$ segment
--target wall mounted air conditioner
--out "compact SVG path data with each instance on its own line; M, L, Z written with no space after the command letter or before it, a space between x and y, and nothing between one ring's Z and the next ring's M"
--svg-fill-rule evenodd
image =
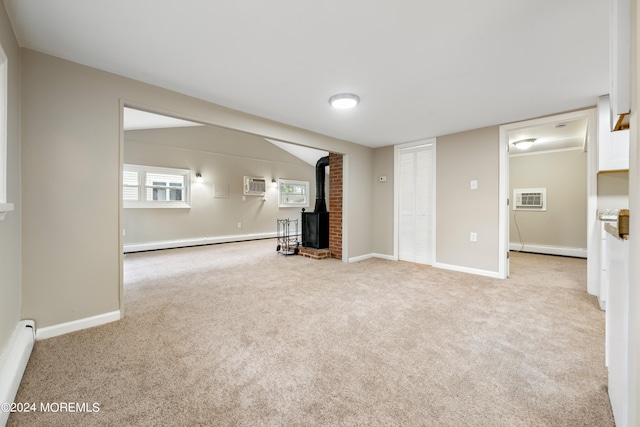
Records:
M542 211L547 211L546 196L546 188L525 188L523 189L514 189L513 201L514 199L513 210Z
M244 176L244 195L248 195L263 196L265 195L266 187L266 183L265 178L261 177L252 177Z

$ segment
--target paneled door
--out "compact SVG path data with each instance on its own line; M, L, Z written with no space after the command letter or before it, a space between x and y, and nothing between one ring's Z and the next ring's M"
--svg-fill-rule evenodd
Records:
M399 170L397 176L399 181L398 194L398 256L399 260L431 265L434 261L433 239L434 207L434 146L432 142L426 144L399 149L397 158Z

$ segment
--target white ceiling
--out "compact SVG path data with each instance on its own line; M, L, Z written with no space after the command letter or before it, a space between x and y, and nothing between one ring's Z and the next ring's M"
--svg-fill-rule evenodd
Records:
M319 2L296 0L246 1L198 0L175 1L159 0L93 0L4 0L20 45L28 48L190 95L204 100L316 132L374 147L406 142L490 125L503 124L595 105L598 96L609 92L608 0L470 0L453 2L426 0L326 0ZM361 104L353 110L332 110L327 103L330 96L342 92L352 92L361 96Z
M509 150L511 155L525 154L535 152L574 149L584 149L587 132L587 119L584 118L567 121L558 121L531 127L515 130L508 133L509 144L526 139L535 139L533 145L528 150L522 150L513 147Z

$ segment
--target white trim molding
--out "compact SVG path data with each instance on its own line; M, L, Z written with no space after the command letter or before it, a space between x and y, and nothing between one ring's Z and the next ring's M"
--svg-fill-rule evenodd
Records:
M377 253L373 253L372 256L372 257L386 260L393 261L397 261L399 260L392 255L382 254Z
M511 242L509 246L510 251L554 255L583 258L587 259L587 248L566 247L542 245L528 244L522 245L521 243Z
M397 259L392 255L383 254L375 253L369 253L371 254L367 254L351 258L349 258L349 263L359 262L362 261L373 258L377 258L392 261L397 261Z
M7 213L14 210L14 204L12 203L0 203L0 221L4 219Z
M154 242L131 244L125 244L123 247L124 253L129 253L165 249L169 249L196 246L206 245L210 244L227 243L243 241L267 239L277 237L277 233L272 232L270 233L261 233L212 237L207 237Z
M42 340L74 332L81 330L103 325L109 323L120 320L122 318L120 310L94 316L63 323L42 328L37 328L35 334L36 340Z
M490 271L471 268L466 267L447 264L439 263L434 263L433 267L448 270L488 277L499 279L503 279L502 274L499 272Z
M18 323L5 349L2 353L0 359L0 403L13 403L35 342L34 322L30 320L25 320ZM4 411L4 408L0 408L0 425L4 426L8 419L10 412Z
M348 261L350 263L358 262L366 260L374 257L374 255L370 253L368 254L367 254L355 257L349 258Z

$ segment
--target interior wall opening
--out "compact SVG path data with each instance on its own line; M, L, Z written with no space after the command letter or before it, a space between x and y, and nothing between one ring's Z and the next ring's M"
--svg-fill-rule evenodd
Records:
M123 111L123 137L121 162L124 172L133 165L174 170L187 171L184 181L188 199L182 206L157 207L158 200L154 200L153 192L164 184L172 194L178 194L174 183L152 181L138 183L152 188L139 189L140 199L150 198L148 206L128 207L125 199L121 212L121 245L123 253L168 248L183 247L232 241L275 238L277 234L277 219L285 218L299 221L302 208L313 210L315 201L315 165L320 157L329 156L329 152L244 132L153 113L124 106ZM283 204L281 182L307 182L307 194L293 194L295 203ZM246 177L264 180L264 191L259 194L248 194L243 186ZM326 167L325 194L329 205L331 167ZM122 194L125 198L126 184L123 177ZM342 257L342 241L336 246ZM343 226L341 217L334 230ZM278 253L274 242L274 256ZM342 158L341 154L331 153ZM301 225L298 221L298 233Z

